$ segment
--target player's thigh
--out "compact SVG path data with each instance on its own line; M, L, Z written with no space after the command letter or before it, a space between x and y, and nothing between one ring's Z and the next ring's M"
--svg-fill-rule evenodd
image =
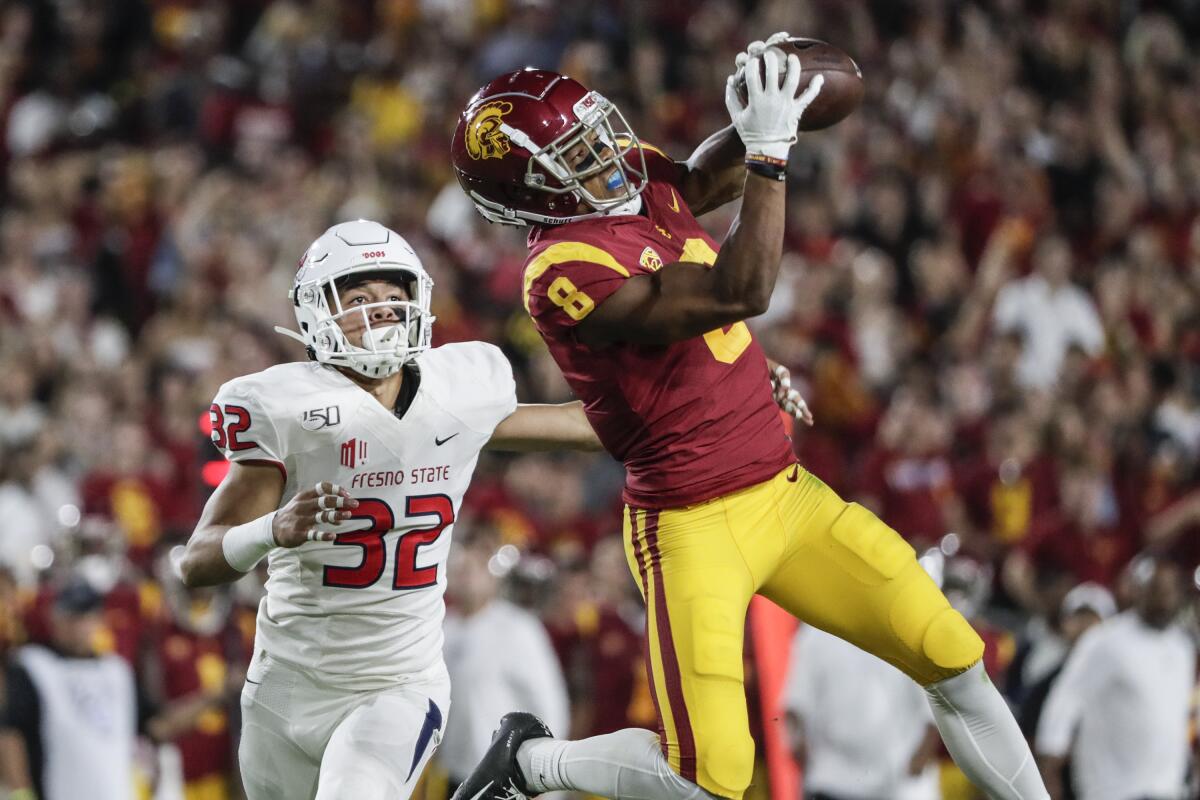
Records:
M760 592L805 622L832 633L896 666L923 686L960 673L978 661L983 653L983 641L948 601L919 563L912 547L890 527L861 505L845 502L814 476L802 472L787 508L796 526L785 558Z
M705 506L695 509L675 511L636 511L626 519L626 543L636 578L646 600L648 651L652 694L659 717L664 754L671 767L683 777L720 796L740 798L752 775L754 746L749 731L743 679L743 638L746 609L755 589L720 507Z
M239 767L247 800L307 800L315 796L320 766L319 762L304 751L289 735L287 721L277 713L257 703L244 692L242 700L242 727L238 755Z
M426 765L441 739L448 703L448 688L437 687L433 692L409 689L375 693L358 702L334 730L322 759L317 800L405 800L410 796Z

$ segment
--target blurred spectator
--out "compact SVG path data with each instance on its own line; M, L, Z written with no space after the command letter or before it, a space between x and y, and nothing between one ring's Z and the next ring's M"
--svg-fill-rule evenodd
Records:
M947 514L954 490L948 451L950 436L948 421L928 396L926 389L906 387L894 393L892 400L880 423L876 447L866 456L859 479L859 499L910 541L926 545L936 543L947 531Z
M1095 305L1087 293L1071 282L1074 257L1066 240L1058 236L1047 236L1037 245L1033 256L1034 272L1027 277L1012 281L1001 288L996 300L994 315L997 330L1003 333L1019 332L1023 341L1023 352L1017 373L1025 386L1035 389L1048 389L1057 378L1063 359L1071 345L1078 345L1091 355L1097 355L1103 344L1103 331Z
M1017 717L1022 730L1031 741L1035 736L1047 696L1056 683L1068 655L1083 634L1116 613L1116 605L1111 593L1098 584L1084 583L1073 588L1063 600L1057 619L1056 645L1061 644L1058 661L1043 667L1044 674L1030 685L1022 687L1019 694L1009 689L1019 703ZM1070 762L1068 758L1061 772L1064 797L1074 797L1070 782Z
M582 738L634 727L656 728L657 718L648 682L644 654L644 613L639 594L628 567L621 538L613 535L597 542L589 564L563 570L557 583L557 591L542 616L566 676L571 703L573 737Z
M153 645L159 685L146 688L160 710L146 727L154 741L167 743L178 752L179 774L170 776L181 785L185 798L198 797L221 800L234 797L235 780L234 743L231 713L241 692L251 652L235 626L234 601L229 588L188 589L181 583L168 556L161 558L158 573L165 592L166 618L156 631Z
M448 773L452 788L462 781L487 750L497 721L506 713L519 710L533 712L555 732L569 731L569 706L563 674L543 624L532 614L501 598L499 574L512 567L496 554L491 537L481 536L474 541L459 544L451 556L446 592L451 609L445 623L445 657L451 680L451 708L444 737L436 757Z
M1134 567L1135 607L1087 631L1079 640L1047 698L1037 730L1036 743L1044 778L1054 800L1063 796L1061 776L1063 762L1070 754L1075 792L1083 800L1125 800L1182 797L1189 765L1189 703L1196 677L1196 644L1175 621L1185 602L1183 573L1174 563L1144 556Z
M170 503L180 501L172 497L163 475L167 465L164 454L153 448L145 426L133 420L115 422L110 430L109 448L110 455L106 462L84 478L82 489L85 512L105 515L116 522L127 542L129 557L134 563L144 567L149 567L153 550L163 533L165 519L170 513Z
M1011 595L1029 612L1035 614L1054 614L1061 596L1072 586L1088 580L1111 586L1122 567L1137 549L1136 537L1122 524L1111 488L1097 470L1087 465L1072 465L1061 469L1058 492L1062 510L1044 516L1032 529L1028 537L1010 552L1004 565L1005 585Z
M78 522L80 501L77 487L54 463L55 440L49 431L12 445L10 449L0 448L0 516L5 530L0 537L0 563L11 569L19 582L26 586L32 585L37 570L49 566L52 560L51 550L57 543L63 529Z
M1029 535L1036 522L1052 511L1058 499L1054 462L1042 449L1038 426L1034 419L1019 410L998 413L990 419L983 450L970 453L960 462L955 475L956 488L963 501L969 530L978 533L965 543L968 548L989 560L1009 546L1019 543Z
M935 800L940 797L937 787L936 757L940 741L925 694L920 686L892 666L842 640L809 625L802 625L794 640L783 701L794 756L803 771L805 796L817 800L852 800L887 797L902 800Z
M101 610L103 598L84 582L75 582L61 589L56 599L51 624L52 646L28 645L17 651L6 675L6 695L3 717L0 721L0 763L6 771L2 782L16 790L32 789L40 799L57 800L86 797L102 800L128 800L134 792L133 758L138 721L137 691L131 666L115 655L95 656L94 642L102 622Z

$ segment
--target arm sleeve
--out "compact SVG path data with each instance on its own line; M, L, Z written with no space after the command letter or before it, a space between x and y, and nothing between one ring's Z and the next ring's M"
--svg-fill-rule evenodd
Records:
M215 446L231 461L246 463L269 462L283 467L285 459L284 444L276 421L264 406L260 394L253 383L236 380L222 386L210 407L209 416L212 429L211 438Z
M578 242L561 242L552 245L531 259L525 270L524 289L526 307L538 326L546 330L564 331L573 328L616 291L631 274L629 269L601 247Z
M1051 756L1063 756L1069 751L1074 733L1085 709L1103 685L1109 659L1104 655L1098 627L1093 629L1082 636L1068 658L1062 672L1048 694L1036 732L1036 752Z

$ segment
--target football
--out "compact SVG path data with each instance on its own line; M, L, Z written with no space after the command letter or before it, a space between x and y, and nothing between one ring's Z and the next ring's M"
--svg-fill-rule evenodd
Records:
M808 38L793 38L772 46L786 55L794 53L799 57L802 70L797 96L805 90L817 74L824 75L824 84L819 95L805 112L799 125L800 131L812 131L827 128L842 120L858 107L864 95L864 85L861 71L856 62L842 50L824 41ZM740 100L746 102L746 85L744 71L739 77L737 89ZM780 81L785 67L781 66Z

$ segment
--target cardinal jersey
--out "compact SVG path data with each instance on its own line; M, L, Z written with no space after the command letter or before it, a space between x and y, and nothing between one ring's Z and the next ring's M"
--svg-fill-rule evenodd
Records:
M642 214L603 217L557 226L532 229L523 286L525 306L607 450L626 464L625 502L643 508L679 507L707 500L767 480L795 459L771 391L769 373L763 352L743 322L665 346L623 344L591 349L577 340L574 327L632 276L649 274L676 260L713 265L717 246L699 225L673 185L676 165L661 152L645 147L650 181L643 193Z
M286 477L281 508L294 494L325 480L343 485L359 502L353 519L335 529L342 533L334 542L311 542L294 549L276 549L270 553L267 593L259 608L256 649L305 670L334 677L340 685L367 689L380 688L441 671L443 599L451 531L481 449L499 422L516 410L512 368L496 347L480 343L462 343L428 350L415 361L420 373L420 386L407 411L400 418L336 370L313 363L289 363L231 381L221 388L211 408L214 442L233 462L274 464Z

